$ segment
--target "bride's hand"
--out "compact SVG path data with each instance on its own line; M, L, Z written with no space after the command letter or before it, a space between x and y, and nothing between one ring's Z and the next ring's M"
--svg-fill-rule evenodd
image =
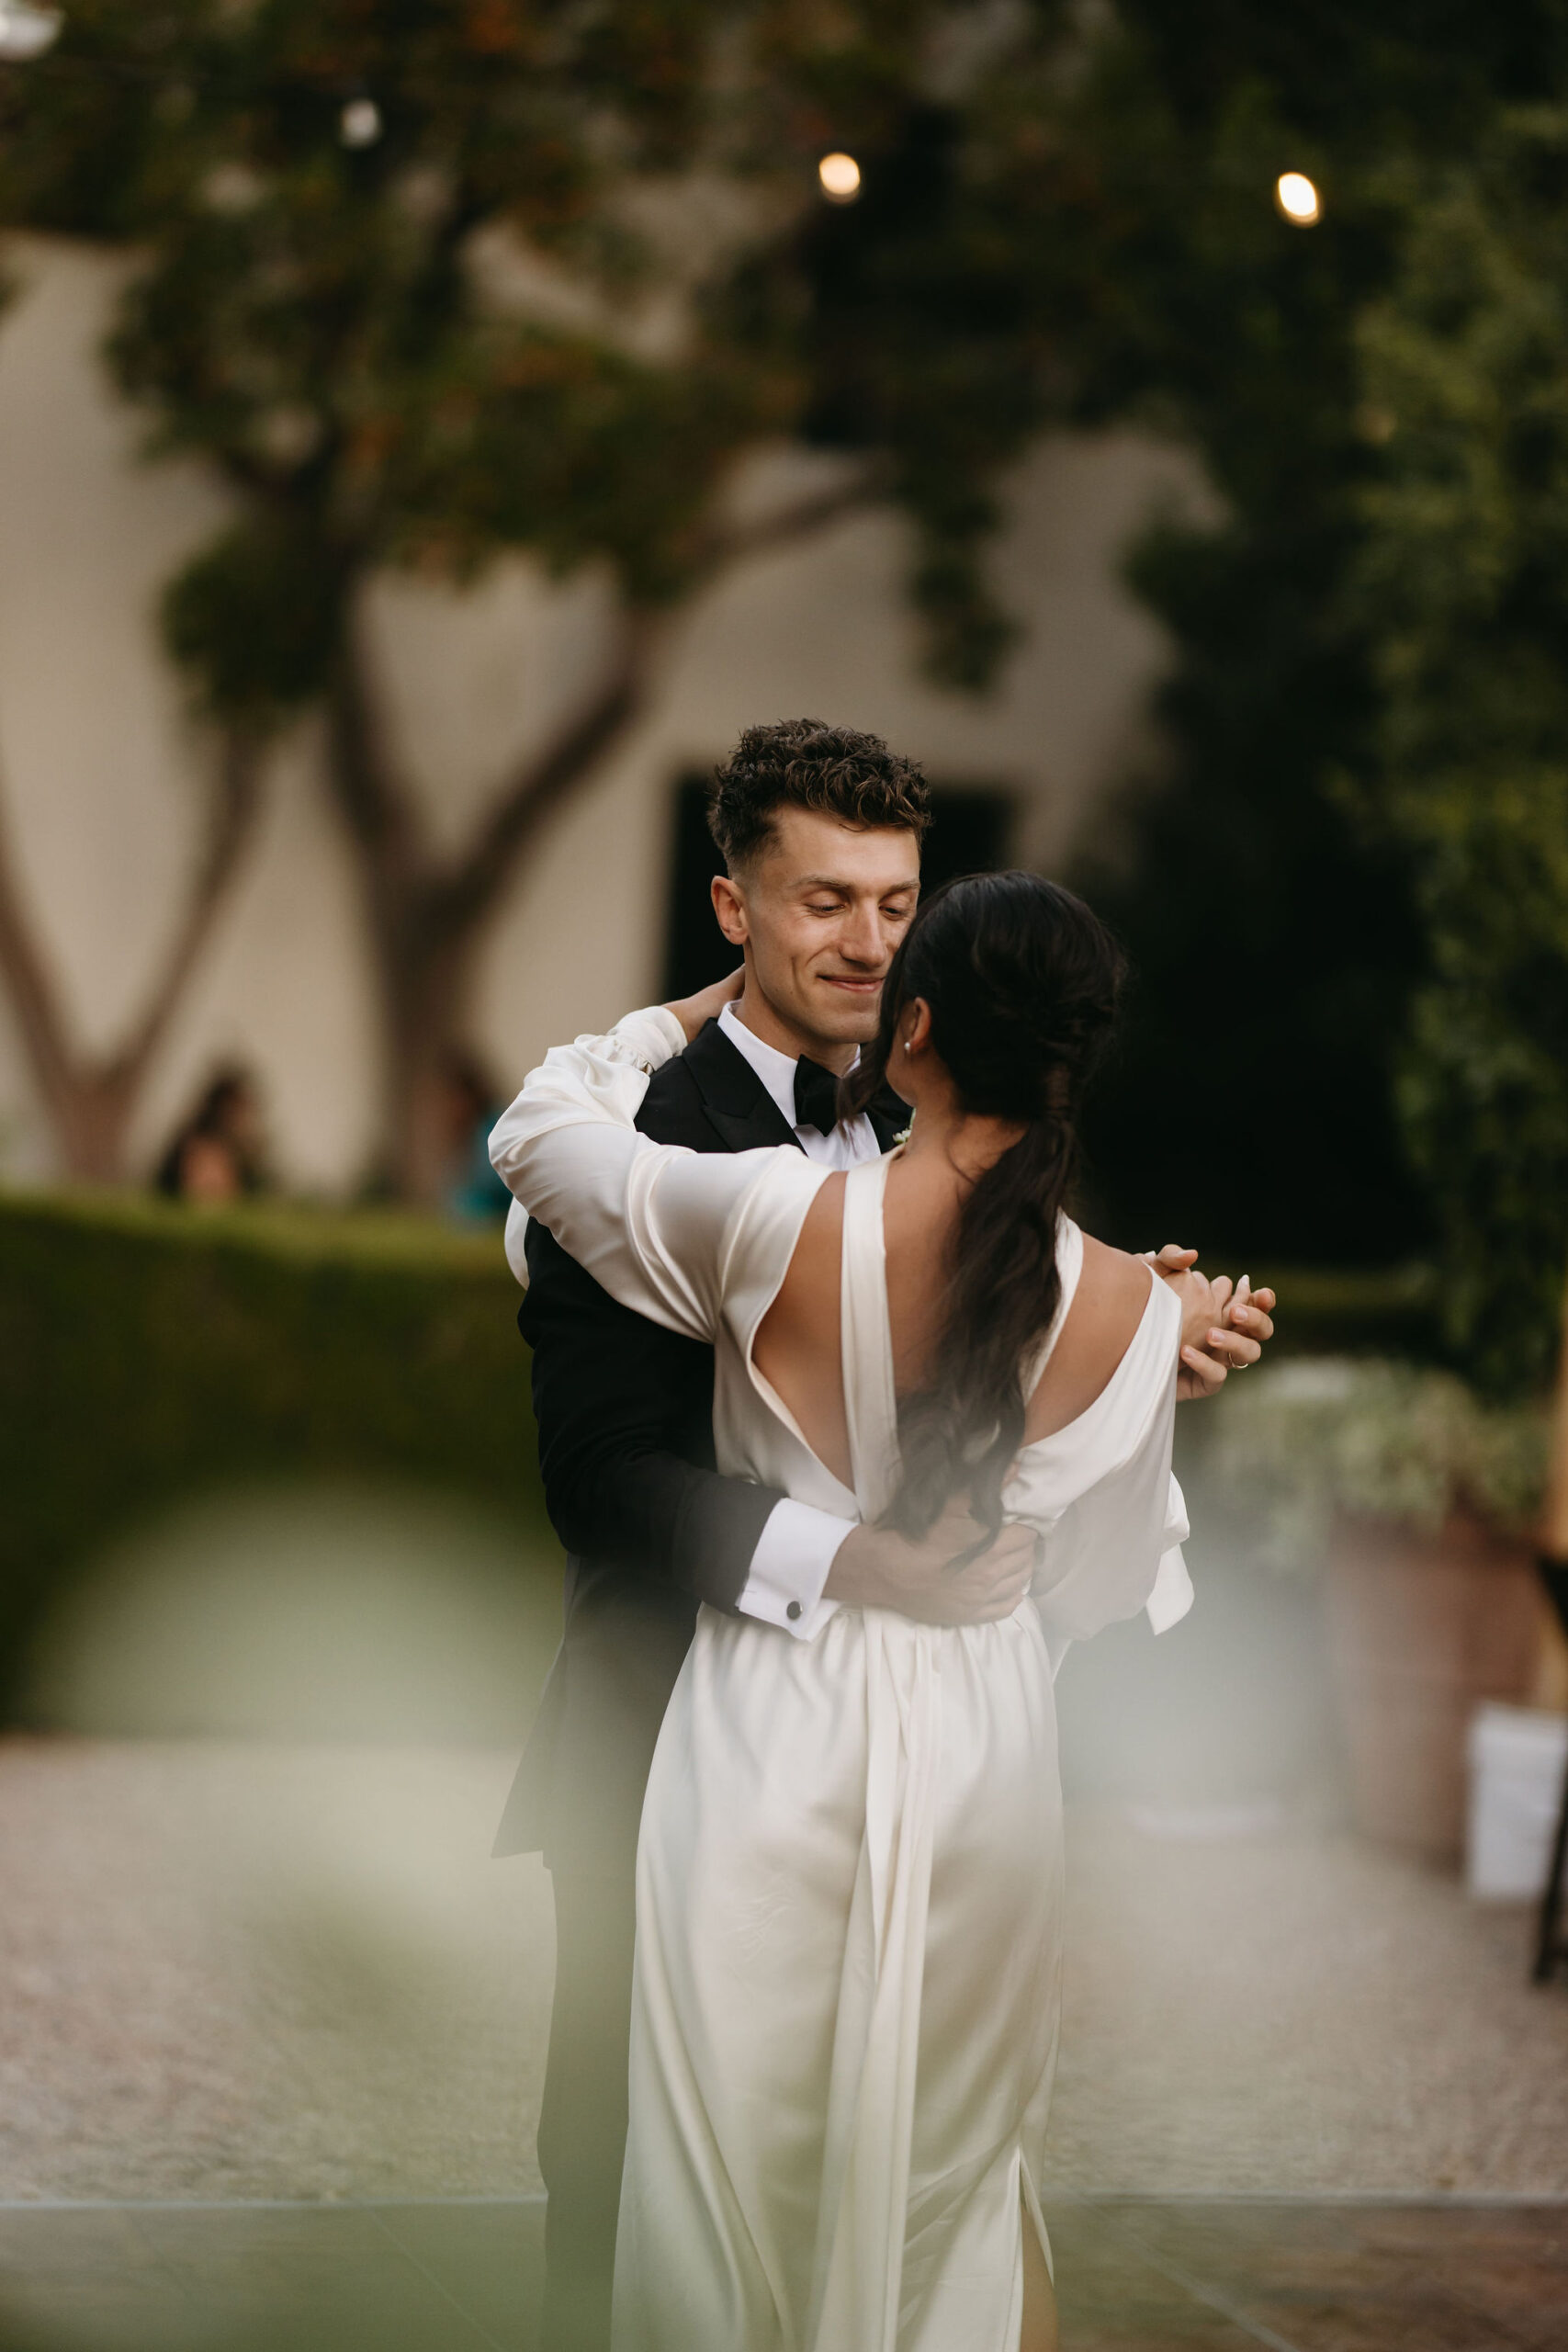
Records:
M1195 1266L1182 1272L1165 1277L1180 1302L1182 1315L1179 1354L1182 1366L1201 1374L1200 1359L1219 1360L1228 1368L1231 1362L1231 1337L1224 1329L1223 1318L1235 1287L1229 1276L1209 1279Z
M709 1021L717 1017L726 1004L738 1000L743 990L745 972L743 965L723 979L687 998L668 1003L664 1009L670 1011L681 1023L688 1044L692 1043Z
M1253 1292L1245 1274L1238 1286L1226 1275L1209 1280L1190 1261L1196 1254L1169 1248L1151 1261L1181 1300L1182 1315L1179 1395L1185 1399L1214 1395L1229 1374L1258 1361L1263 1342L1273 1334L1270 1310L1276 1303L1272 1291Z

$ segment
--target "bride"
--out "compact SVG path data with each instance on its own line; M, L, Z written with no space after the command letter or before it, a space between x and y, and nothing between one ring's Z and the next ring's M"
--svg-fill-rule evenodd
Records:
M1047 2242L1038 2200L1060 2004L1063 1847L1053 1680L1067 1645L1145 1607L1158 1632L1190 1606L1181 1497L1168 1468L1180 1350L1203 1342L1227 1295L1193 1272L1169 1277L1086 1236L1066 1213L1082 1085L1109 1033L1121 967L1111 938L1082 901L1043 878L1016 872L956 881L921 904L887 976L878 1039L845 1084L862 1103L886 1077L915 1111L909 1138L886 1158L835 1173L788 1147L728 1156L654 1145L632 1127L648 1080L739 983L551 1052L494 1132L491 1156L514 1193L615 1298L716 1349L715 1436L718 1464L828 1510L923 1533L946 1511L1034 1531L1006 1615L955 1628L825 1601L811 1641L705 1608L660 1734L639 1835L629 2125L615 2281L615 2352L1048 2352L1056 2341Z

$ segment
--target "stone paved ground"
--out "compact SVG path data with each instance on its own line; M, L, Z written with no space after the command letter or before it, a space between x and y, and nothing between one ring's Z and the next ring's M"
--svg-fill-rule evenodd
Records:
M488 2200L453 2204L24 2208L0 2211L0 2348L17 2352L535 2352L542 2229L541 2204ZM1201 2201L1176 2202L1048 2199L1066 2352L1558 2352L1568 2336L1568 2211L1562 2207Z
M28 1742L0 1743L0 2199L370 2198L537 2190L533 2144L554 1957L548 1881L536 1862L493 1865L487 1854L513 1759L492 1751Z
M1275 2352L1560 2352L1568 2336L1568 2211L1561 2206L1371 2205L1260 2200L1061 2204L1048 2208L1060 2287L1063 2352L1247 2352L1259 2344Z
M534 1861L491 1864L487 1848L513 1759L495 1750L60 1743L0 1740L0 2199L387 2199L528 2195L539 2187L532 2149L552 1970L548 1883ZM1301 1826L1219 1839L1153 1834L1113 1808L1070 1815L1070 1956L1049 2187L1155 2196L1447 2192L1568 2197L1568 1984L1539 1990L1526 1983L1527 1917L1470 1905L1457 1884Z
M1568 2195L1568 1982L1541 1989L1528 1981L1532 1921L1524 1908L1473 1905L1454 1879L1391 1859L1348 1838L1296 1826L1229 1840L1150 1838L1121 1815L1070 1813L1068 1957L1061 2062L1053 2120L1052 2178L1067 2188L1169 2194L1434 2192Z

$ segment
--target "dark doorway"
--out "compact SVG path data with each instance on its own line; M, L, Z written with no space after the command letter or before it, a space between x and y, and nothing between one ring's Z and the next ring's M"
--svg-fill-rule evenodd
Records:
M693 993L732 967L732 954L718 933L712 910L709 884L722 865L707 831L705 816L706 782L701 776L687 776L677 786L663 991L670 1000ZM1013 804L1010 796L997 790L946 787L932 792L933 820L922 855L922 879L926 889L960 875L996 869L1007 862L1012 832Z

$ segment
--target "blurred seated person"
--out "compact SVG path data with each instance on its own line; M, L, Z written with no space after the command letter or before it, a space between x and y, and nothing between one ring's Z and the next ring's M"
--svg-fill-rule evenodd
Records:
M157 1169L154 1188L168 1197L195 1202L223 1203L253 1195L265 1188L265 1173L259 1095L251 1075L236 1064L221 1067L209 1080L191 1114L175 1132Z
M475 1223L504 1218L512 1197L490 1163L489 1134L505 1105L476 1057L459 1051L447 1055L442 1071L442 1101L446 1131L448 1176L443 1195L444 1213L457 1222Z

